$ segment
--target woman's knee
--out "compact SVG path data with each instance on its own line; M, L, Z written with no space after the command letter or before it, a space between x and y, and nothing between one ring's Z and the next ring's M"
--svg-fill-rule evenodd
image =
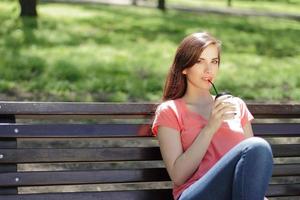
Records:
M265 139L258 137L252 137L245 140L246 144L247 142L246 149L247 149L251 151L256 153L258 157L266 157L273 158L272 149L270 145Z

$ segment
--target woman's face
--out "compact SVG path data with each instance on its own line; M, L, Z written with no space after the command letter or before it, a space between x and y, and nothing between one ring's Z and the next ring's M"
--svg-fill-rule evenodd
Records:
M192 67L184 69L181 73L186 74L188 82L188 84L192 84L195 87L201 89L210 89L211 85L208 80L212 81L213 83L218 71L219 66L218 51L217 45L211 44L204 49L199 58L197 63L195 63Z

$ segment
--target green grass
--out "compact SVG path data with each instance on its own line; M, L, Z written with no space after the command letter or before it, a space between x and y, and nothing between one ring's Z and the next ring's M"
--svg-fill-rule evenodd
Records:
M279 12L293 14L298 14L299 16L300 5L300 1L298 0L232 0L232 4L231 8L236 9L246 10L250 10L273 12ZM188 6L203 7L223 8L227 8L227 0L168 0L166 4L174 4Z
M216 84L219 90L229 90L235 95L250 100L268 100L279 101L296 100L300 98L300 53L300 47L299 43L300 27L299 22L291 20L260 17L239 17L208 14L198 14L170 11L163 13L155 9L96 5L40 4L38 8L39 16L37 20L29 18L22 19L18 17L19 8L17 3L0 2L0 94L2 100L61 101L158 101L161 96L166 73L171 63L178 44L185 35L200 30L205 30L210 32L222 41L223 45L222 63Z

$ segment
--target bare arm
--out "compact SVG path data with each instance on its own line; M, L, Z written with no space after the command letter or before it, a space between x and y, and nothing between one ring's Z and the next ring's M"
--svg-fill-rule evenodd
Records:
M244 132L244 135L247 137L245 138L253 137L254 136L251 124L252 123L248 121L243 128Z
M208 128L205 127L194 141L192 145L183 153L183 151L180 139L180 133L176 130L171 128L160 126L158 130L158 136L160 148L161 153L167 169L170 176L175 185L179 185L183 184L195 171L198 167L207 150L213 135L212 131Z

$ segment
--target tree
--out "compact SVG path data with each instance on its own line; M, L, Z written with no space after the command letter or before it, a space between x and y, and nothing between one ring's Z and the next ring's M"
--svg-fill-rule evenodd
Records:
M36 17L37 15L37 8L36 10L37 4L37 0L19 0L20 5L21 9L21 13L20 14L21 18L23 16L31 16Z
M165 0L158 0L158 7L159 9L164 11L166 9L165 4Z

